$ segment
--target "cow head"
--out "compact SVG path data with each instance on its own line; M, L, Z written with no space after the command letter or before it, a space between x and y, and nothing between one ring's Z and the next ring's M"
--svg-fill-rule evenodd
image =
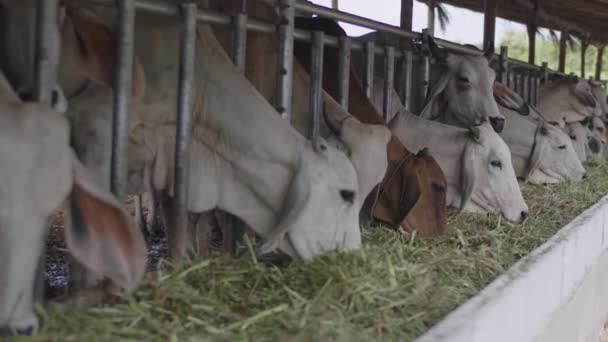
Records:
M598 105L596 107L595 115L602 117L608 116L608 109L607 94L599 82L590 82L592 94L593 94L596 100Z
M493 51L489 51L483 56L464 55L449 53L438 47L431 38L429 42L433 56L440 63L447 67L447 70L435 84L431 90L426 104L420 116L427 117L435 116L431 113L437 108L440 115L444 115L459 126L466 127L472 127L489 121L496 132L501 132L504 127L504 117L500 112L493 96L493 84L495 80L495 72L489 67L489 58Z
M571 139L559 128L549 124L541 123L537 129L534 143L532 153L529 159L529 172L527 178L531 183L538 184L558 183L566 181L580 181L584 176L586 172L575 150Z
M522 196L512 164L511 153L505 142L487 125L482 125L471 129L468 140L465 145L461 163L461 192L460 209L501 214L507 219L514 222L521 223L528 217L528 208Z
M38 19L36 14L39 1L31 0L18 1L0 0L0 52L0 68L4 70L7 78L20 97L24 100L32 100L35 93L35 80L34 69L35 63L36 27ZM60 38L58 26L52 25L52 31L45 33L50 37L49 48L46 52L49 63L48 67L56 71L60 56ZM61 89L57 83L57 76L53 74L51 78L52 90L51 103L55 109L67 110L66 100ZM64 12L61 8L56 19L58 23L63 20Z
M596 110L597 102L592 90L591 85L588 80L582 79L576 79L553 76L542 88L539 109L545 116L548 121L558 122L562 127L569 122L581 121L587 117L593 115Z
M585 162L587 159L587 143L591 138L590 131L580 122L571 122L566 124L563 129L565 133L569 136L574 149L578 157L581 162Z
M133 289L141 278L145 269L146 249L142 236L132 224L129 216L114 197L95 185L95 181L90 179L68 145L69 134L68 123L61 115L40 104L25 104L15 101L0 104L0 166L0 258L4 268L0 276L0 333L35 334L39 324L32 307L32 293L37 265L44 241L47 217L68 198L70 223L65 230L68 248L78 261L100 276L106 276L127 289Z
M592 156L596 157L602 155L603 155L606 145L606 127L603 121L599 117L594 115L587 118L581 122L588 129L590 133L588 137L587 146L587 152L588 156Z
M501 83L496 80L493 84L493 92L494 98L499 105L509 109L516 112L521 115L526 116L530 115L530 109L528 103L524 101L524 99L516 93Z
M425 148L418 152L412 160L408 169L414 173L421 189L419 198L402 223L402 227L407 231L414 231L423 236L438 234L444 233L447 229L446 197L447 193L447 184L443 172L433 157L429 154L427 149Z

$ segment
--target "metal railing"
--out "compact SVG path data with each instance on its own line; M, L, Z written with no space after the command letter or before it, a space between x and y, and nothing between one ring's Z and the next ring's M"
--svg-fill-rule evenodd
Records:
M175 193L176 233L185 235L187 220L187 202L189 146L191 126L192 92L196 37L195 30L196 24L208 24L230 27L234 32L231 53L232 60L238 70L244 73L248 31L277 35L280 41L278 54L280 66L278 75L274 106L285 119L290 120L294 55L293 51L294 40L312 43L309 138L314 139L318 137L321 106L322 89L323 53L324 47L336 47L339 52L339 104L348 109L350 60L352 51L362 51L364 55L363 85L368 96L373 93L375 57L380 56L384 59L383 114L385 120L390 120L391 93L395 84L400 84L399 95L407 110L411 110L413 95L424 100L429 89L432 60L428 45L429 34L425 29L421 33L405 31L398 27L321 6L294 0L254 0L277 6L279 10L279 25L249 18L245 12L231 16L200 8L192 4L177 4L146 0L82 0L90 4L116 7L119 15L116 30L120 35L117 54L117 65L114 78L115 95L114 102L111 182L113 191L120 199L124 198L127 179L127 134L128 105L131 80L131 63L134 53L134 25L137 12L142 11L168 16L182 17L182 29L180 37L177 116L175 152ZM324 17L391 34L397 37L421 42L419 50L409 50L394 46L383 46L370 41L365 43L346 37L337 37L296 29L294 25L296 12ZM498 55L497 79L513 89L533 105L539 104L541 82L551 74L560 74L547 68L546 63L539 67L508 58L508 49L502 46ZM50 41L46 35L56 12L57 0L40 0L38 38L38 50L36 66L40 100L48 101L51 70L49 65L46 44ZM438 45L453 52L475 55L481 55L482 51L440 39L433 38ZM414 64L415 57L421 61L421 78L419 84L413 84ZM396 77L396 62L400 67Z

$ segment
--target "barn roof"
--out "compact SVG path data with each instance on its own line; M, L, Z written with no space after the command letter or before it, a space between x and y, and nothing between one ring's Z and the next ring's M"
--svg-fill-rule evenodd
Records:
M578 38L593 44L604 45L608 43L608 0L495 0L497 4L497 16L509 20L525 24L536 23L536 27L543 27L561 31L565 29ZM439 2L484 13L484 0L421 0L427 4L431 1Z

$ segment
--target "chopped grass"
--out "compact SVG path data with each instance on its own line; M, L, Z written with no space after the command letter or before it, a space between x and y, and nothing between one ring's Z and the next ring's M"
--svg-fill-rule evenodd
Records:
M449 312L475 294L520 258L545 241L572 219L608 193L608 166L595 164L588 167L588 179L577 184L543 186L523 185L522 190L530 209L530 218L524 225L513 225L489 215L464 214L450 218L450 230L446 236L424 239L381 228L364 231L365 246L361 251L339 254L328 254L308 263L293 262L277 255L257 262L249 254L237 260L214 256L162 277L160 281L145 285L131 297L121 299L112 304L44 314L45 324L38 340L65 341L191 341L248 339L309 341L326 340L363 341L372 339L411 340L420 335Z

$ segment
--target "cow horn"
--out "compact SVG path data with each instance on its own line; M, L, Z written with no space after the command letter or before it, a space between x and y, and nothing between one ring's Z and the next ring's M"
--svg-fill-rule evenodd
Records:
M469 201L472 195L474 189L476 177L474 161L474 145L470 142L468 142L465 147L463 154L461 169L461 201L458 213L462 212Z
M331 115L328 115L325 103L323 105L323 116L326 123L330 130L337 136L341 136L341 135L343 124L345 120L348 116L341 120L338 120Z
M432 56L438 61L442 63L446 62L448 56L448 52L444 49L439 47L431 36L429 36L428 39L428 43L431 53Z
M489 61L487 62L491 62L494 57L494 47L492 43L490 46L488 46L484 52L484 57Z
M429 155L429 151L427 147L425 147L423 148L416 153L417 158L418 157L422 157L427 156Z
M469 135L475 142L480 143L481 141L481 133L479 127L471 127L469 130Z

